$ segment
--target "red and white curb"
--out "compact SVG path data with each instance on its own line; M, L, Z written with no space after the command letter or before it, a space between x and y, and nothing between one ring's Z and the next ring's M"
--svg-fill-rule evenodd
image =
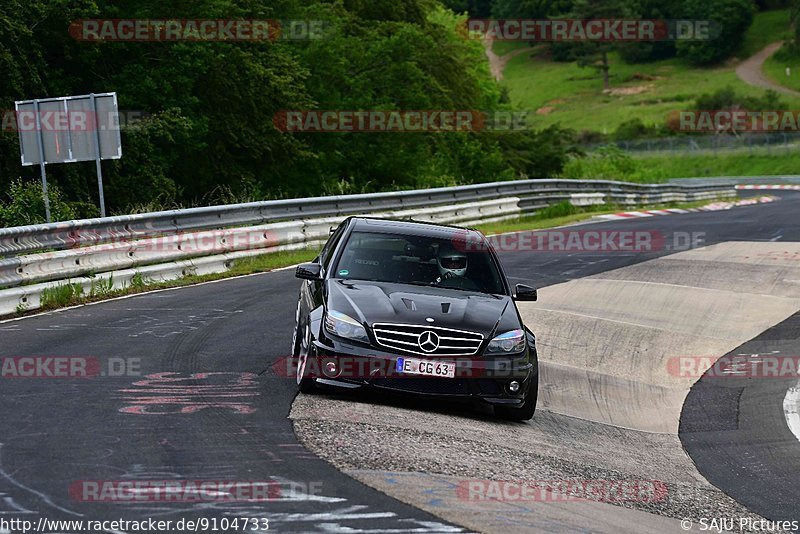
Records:
M774 197L763 196L763 197L746 199L729 202L717 202L696 208L678 209L679 208L653 210L631 211L597 216L596 219L609 220L614 220L638 218L665 215L691 213L696 212L719 211L731 209L735 207L751 205L763 203L769 203L778 200Z
M735 189L742 190L800 190L800 185L737 185Z

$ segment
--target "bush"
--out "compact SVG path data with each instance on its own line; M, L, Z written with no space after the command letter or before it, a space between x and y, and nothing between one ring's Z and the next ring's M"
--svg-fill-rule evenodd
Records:
M774 55L775 59L782 62L796 61L800 56L800 45L795 41L786 41L778 50Z
M620 43L618 49L621 59L627 63L643 63L665 59L672 57L676 54L675 43L668 41L660 41L656 42L626 42Z
M756 0L756 4L759 11L768 11L772 10L788 8L792 6L792 0Z
M468 13L471 17L478 18L487 18L491 15L492 1L490 0L444 0L443 2L446 7L457 13Z
M550 44L549 49L552 60L558 62L571 62L576 60L576 51L578 47L575 43L567 42L554 42Z
M5 198L0 199L0 226L5 227L21 226L46 222L45 209L41 186L40 182L24 182L20 180L12 181ZM48 188L52 221L62 221L75 219L74 212L63 199L60 190L53 184L48 184Z
M614 139L618 141L636 139L648 136L653 130L653 128L648 128L638 117L621 123L614 132Z
M177 171L181 157L190 158L184 151L187 147L191 147L196 140L192 138L193 123L182 114L181 109L171 109L164 112L154 114L130 127L125 128L122 132L122 139L124 155L121 159L110 162L110 171L106 180L106 197L111 213L129 213L135 206L151 204L169 206L174 205L181 189L172 177Z
M551 178L560 173L571 156L575 156L580 153L575 147L575 132L555 125L539 131L512 132L500 135L498 139L504 158L517 174L530 178Z
M685 0L682 18L688 20L710 20L716 23L716 32L712 27L713 38L706 40L679 40L676 45L678 54L696 65L705 65L721 61L734 53L743 40L745 33L753 21L755 9L752 0Z
M98 205L92 202L86 201L67 201L67 204L73 214L73 219L87 219L100 217L100 210Z
M576 144L580 145L591 144L595 144L604 143L608 141L608 135L597 131L584 129L580 131L577 135L575 139Z
M738 95L732 88L728 86L711 94L703 94L697 99L695 107L698 110L703 110L708 111L715 110L742 109L754 111L785 109L786 105L780 98L777 92L771 90L767 90L762 98Z
M638 162L632 158L615 145L609 145L599 149L585 158L572 158L565 166L561 177L572 179L604 179L613 180L622 178L631 174L637 170Z

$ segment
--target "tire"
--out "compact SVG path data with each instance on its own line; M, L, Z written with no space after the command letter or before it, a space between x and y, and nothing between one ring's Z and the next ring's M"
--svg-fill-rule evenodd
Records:
M502 419L516 421L526 421L532 419L534 415L538 398L538 373L527 382L525 400L521 406L517 407L511 407L499 405L494 407L495 416Z
M298 322L295 326L295 338L293 346L293 356L296 360L296 380L299 392L306 394L313 393L316 389L315 379L305 376L305 371L307 359L311 351L310 340L310 329L306 327L304 337L301 333Z

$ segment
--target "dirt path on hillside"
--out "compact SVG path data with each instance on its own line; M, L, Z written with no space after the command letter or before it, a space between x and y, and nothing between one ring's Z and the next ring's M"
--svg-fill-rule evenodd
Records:
M532 49L529 47L514 50L502 56L497 55L492 49L493 40L489 37L484 37L483 42L486 55L489 61L491 74L498 81L503 80L503 72L507 64L512 58Z
M754 55L742 62L736 69L736 73L739 78L746 83L754 86L773 90L785 94L800 96L800 92L787 88L776 83L767 78L762 69L765 61L781 47L782 42L776 42L769 45Z

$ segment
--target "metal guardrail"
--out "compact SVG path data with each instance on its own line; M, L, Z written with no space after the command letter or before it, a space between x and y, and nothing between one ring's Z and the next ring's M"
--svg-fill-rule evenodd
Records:
M512 218L537 212L551 205L567 200L576 205L604 204L635 205L714 199L737 194L732 184L638 184L604 181L544 180L524 180L435 189L271 201L190 209L0 229L0 287L15 289L0 289L0 314L13 312L15 306L38 308L41 289L53 281L68 280L86 285L96 276L122 283L141 270L156 278L166 279L197 272L219 272L229 268L233 259L320 243L327 237L330 228L349 215L358 214L446 223L467 224Z
M183 232L142 239L130 239L123 237L113 241L57 251L29 254L0 260L0 287L67 278L157 263L242 251L254 251L263 253L272 249L300 248L308 243L322 240L328 236L330 227L339 223L344 216L323 218L299 219L263 225ZM506 197L499 199L420 209L381 212L374 214L384 217L425 220L434 222L455 223L519 216L519 197Z
M549 180L522 180L443 188L368 194L292 199L196 208L8 228L0 228L0 258L44 250L60 250L127 239L132 240L189 231L262 224L284 220L356 214L476 201L513 195L520 196L528 203L539 199L543 204L549 204L551 200L568 198L568 194L586 192L603 193L613 202L632 194L642 195L642 199L654 198L660 193L689 193L694 190L716 190L713 185L638 184L607 181Z

